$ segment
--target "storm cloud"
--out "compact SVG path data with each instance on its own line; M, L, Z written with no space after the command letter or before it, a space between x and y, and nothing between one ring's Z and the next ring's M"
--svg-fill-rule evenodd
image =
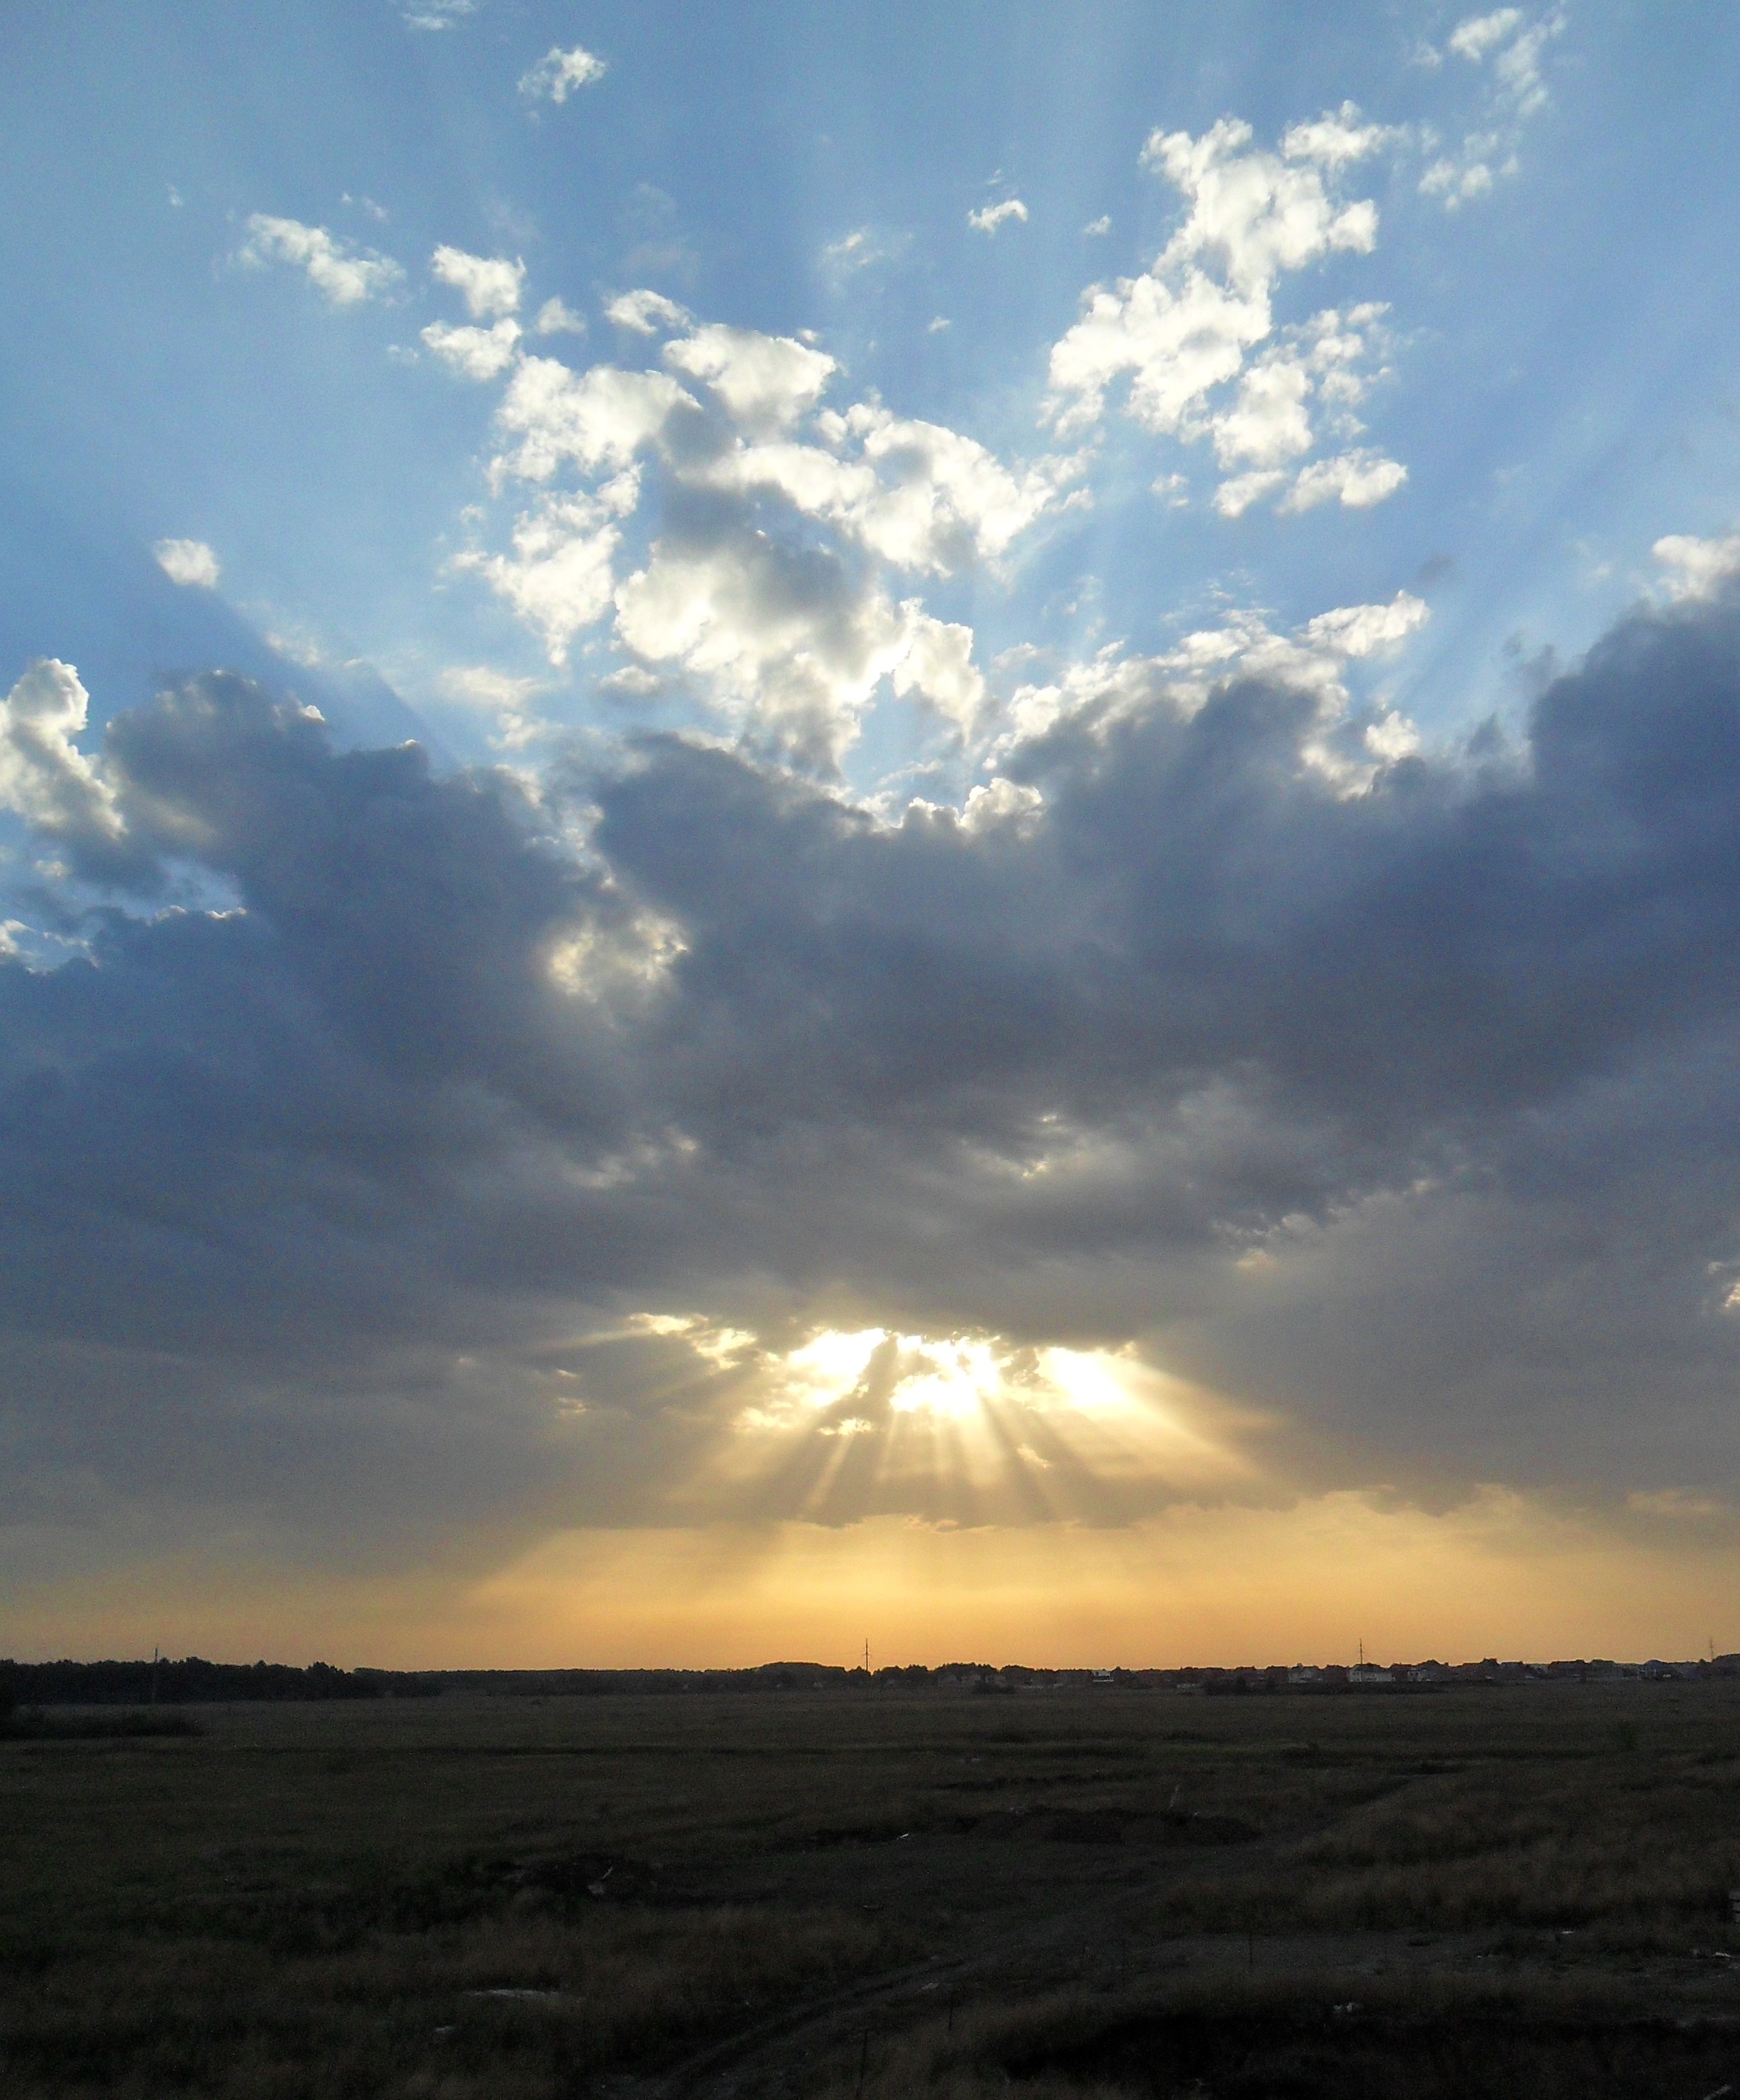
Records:
M780 1510L814 1488L820 1443L744 1489L718 1471L764 1360L824 1326L996 1338L1006 1351L1123 1349L1261 1419L1286 1479L1433 1494L1491 1477L1625 1489L1737 1481L1740 1333L1725 1305L1740 1268L1740 617L1725 601L1636 610L1508 731L1493 723L1455 750L1396 757L1356 785L1322 763L1320 696L1281 680L1234 676L1191 708L1167 693L1077 707L1009 752L1003 788L960 811L915 803L894 821L745 752L670 735L567 762L537 789L487 769L436 776L417 748L338 752L310 712L232 675L199 677L115 720L70 794L27 810L84 884L83 952L52 969L0 963L0 1272L9 1515L45 1521L136 1501L248 1505L280 1524L391 1542L452 1524L640 1523L678 1508ZM843 1469L828 1509L965 1515L928 1487ZM1071 1508L1106 1522L1204 1485L1160 1466L1142 1491L1080 1477ZM877 1435L886 1352L814 1432Z

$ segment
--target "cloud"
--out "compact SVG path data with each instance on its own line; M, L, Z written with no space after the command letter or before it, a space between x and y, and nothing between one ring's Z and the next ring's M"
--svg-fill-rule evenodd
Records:
M736 424L752 434L782 432L815 406L837 367L832 358L789 337L771 337L753 331L709 324L665 347L665 364L712 387Z
M1083 236L1089 238L1101 237L1110 234L1112 226L1112 221L1110 214L1104 214L1084 225L1082 230Z
M1740 572L1740 534L1715 539L1674 534L1658 540L1651 550L1657 562L1668 572L1665 580L1667 593L1672 600L1696 602L1718 599L1727 593Z
M1499 10L1483 16L1467 18L1460 24L1448 39L1450 51L1477 64L1496 46L1502 43L1520 28L1523 19L1521 9L1512 7Z
M154 543L152 554L165 574L176 585L214 589L220 576L220 565L214 552L207 544L196 540L169 538Z
M1297 513L1337 499L1345 508L1364 509L1385 500L1407 482L1407 470L1402 464L1368 451L1358 450L1313 462L1301 470L1279 507L1283 513Z
M451 29L478 11L479 0L419 0L419 3L405 9L401 15L407 26L422 32L439 32Z
M1016 197L1010 197L996 203L969 211L967 223L974 230L994 236L1001 227L1009 223L1025 223L1029 217L1028 209L1022 201Z
M431 271L437 279L460 290L474 320L510 315L518 311L525 273L523 261L480 258L447 245L437 245L431 259Z
M1378 501L1406 478L1398 466L1371 461L1363 450L1292 470L1329 433L1355 438L1363 428L1353 412L1371 386L1370 360L1382 351L1381 305L1326 309L1276 333L1271 299L1279 278L1338 252L1367 254L1376 244L1377 218L1370 201L1340 201L1328 186L1339 170L1391 143L1395 135L1381 126L1363 126L1350 103L1339 112L1287 133L1280 157L1252 149L1249 126L1225 119L1201 138L1155 131L1143 151L1143 163L1167 174L1188 201L1187 214L1150 271L1085 293L1081 317L1051 349L1047 416L1062 435L1093 429L1104 416L1108 390L1127 379L1124 412L1150 433L1188 444L1210 439L1227 477L1216 491L1215 508L1229 520L1265 499L1288 515L1345 491L1344 501Z
M1740 1017L1731 969L1740 907L1740 611L1724 591L1634 612L1536 700L1517 734L1431 748L1405 735L1381 668L1424 616L1406 593L1279 629L1248 612L1143 658L1109 651L1003 708L1018 729L972 802L866 808L745 748L668 735L573 757L530 784L487 768L434 778L415 748L338 754L303 708L217 675L113 719L99 756L83 757L84 690L65 665L36 667L3 704L6 795L57 849L120 836L152 864L110 862L114 909L90 921L91 960L43 969L0 960L0 1336L9 1505L210 1513L404 1555L433 1533L744 1518L1124 1524L1178 1502L1276 1499L1386 1480L1405 1498L1500 1479L1626 1498L1656 1522L1677 1488L1731 1503L1740 1471L1733 1418ZM789 605L802 576L721 527L714 565L693 521L636 607L691 651L776 638L747 599ZM971 670L961 632L894 602L874 633L847 578L832 600L841 679L856 649L893 651L937 688ZM151 901L185 867L224 901L166 909ZM531 695L488 677L455 697L510 713Z
M73 740L86 730L89 697L73 667L52 658L33 664L0 703L0 805L15 812L52 838L106 848L119 839L125 827L112 784Z
M911 245L909 235L867 225L852 230L823 247L819 258L820 271L824 280L837 291L863 271L895 262L903 256Z
M559 106L566 102L571 94L601 79L607 70L606 62L578 45L566 51L554 46L520 78L518 91L528 101L545 99Z
M335 307L347 307L389 296L404 282L404 271L396 262L332 234L329 230L283 218L255 213L245 222L249 236L238 256L248 266L263 267L272 261L286 262L303 270L311 283Z
M638 450L656 441L673 417L697 406L694 396L665 373L632 373L600 364L579 375L554 359L526 356L517 364L497 417L501 430L520 439L516 450L497 462L497 471L533 481L545 482L567 461L590 472L603 469L615 472L630 465Z
M539 309L534 324L535 332L541 336L563 333L584 335L588 332L583 318L569 309L559 297L553 297L544 302Z
M1286 159L1311 161L1335 170L1403 142L1406 135L1401 127L1363 122L1358 106L1345 100L1336 112L1327 112L1316 120L1292 125L1282 137L1282 152Z
M457 373L475 381L484 382L497 377L514 363L522 332L515 321L506 318L487 329L477 326L432 324L421 330L421 339L426 347Z
M1419 187L1422 194L1440 198L1449 211L1491 192L1498 180L1514 176L1521 169L1520 147L1523 125L1547 106L1549 96L1540 68L1548 46L1564 31L1567 17L1557 10L1530 23L1520 8L1505 8L1461 21L1447 41L1450 51L1482 68L1491 60L1482 121L1466 134L1458 151L1435 157L1423 173Z
M658 369L640 372L602 362L582 371L460 331L426 332L425 340L481 377L487 358L508 373L495 423L502 444L489 470L498 494L528 483L545 492L514 518L509 548L471 547L456 564L481 576L537 631L553 664L563 664L583 629L608 620L610 640L628 660L612 677L682 695L742 736L828 773L838 765L881 686L919 701L960 735L978 718L983 690L967 627L934 621L894 574L942 576L1003 558L1037 519L1073 501L1082 462L1070 457L1008 464L961 432L896 415L876 401L824 406L840 368L813 340L700 322L661 295L640 290L610 302L606 314L633 336L665 335ZM662 523L634 558L631 525L656 515Z
M564 664L572 638L598 620L614 602L615 578L612 562L621 540L620 518L625 508L632 506L636 492L632 479L620 479L599 496L551 496L519 518L514 526L511 553L488 554L474 549L460 555L456 566L479 572L541 637L552 664Z
M619 327L647 336L685 329L691 318L685 308L662 295L651 290L639 289L616 296L607 302L604 309L607 318Z

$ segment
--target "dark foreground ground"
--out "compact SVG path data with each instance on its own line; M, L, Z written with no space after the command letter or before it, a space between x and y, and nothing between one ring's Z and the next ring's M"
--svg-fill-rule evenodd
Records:
M1149 1692L791 1694L733 1697L482 1698L196 1710L200 1735L24 1740L0 1745L0 2089L10 2100L48 2093L515 2100L568 2094L801 2096L1175 2095L1197 2100L1453 2100L1740 2096L1740 1947L1727 1892L1740 1886L1740 1683L1552 1686L1405 1696L1197 1698Z

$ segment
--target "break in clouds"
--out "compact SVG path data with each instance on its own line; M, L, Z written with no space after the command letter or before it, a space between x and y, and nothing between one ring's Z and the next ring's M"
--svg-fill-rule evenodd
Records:
M31 827L34 889L0 957L5 1515L55 1524L199 1506L381 1555L459 1529L896 1512L936 1521L1131 1520L1169 1502L1378 1485L1439 1499L1491 1481L1617 1497L1733 1489L1740 1268L1740 624L1731 545L1664 540L1676 589L1636 609L1517 721L1427 748L1375 680L1426 616L1412 596L1330 609L1289 632L1235 611L1153 656L1119 648L995 677L925 593L976 571L1004 575L1091 489L1100 448L1128 439L1221 518L1380 503L1406 479L1361 420L1389 352L1384 307L1357 294L1286 320L1278 288L1308 266L1355 269L1380 236L1358 169L1409 142L1348 106L1261 148L1242 124L1150 139L1143 161L1178 192L1178 227L1146 273L1092 286L1049 357L1031 457L1018 461L851 391L819 342L712 324L646 290L607 302L609 354L550 353L585 324L553 298L528 325L524 264L438 247L431 272L457 314L421 330L422 354L492 394L487 506L457 569L535 633L554 667L602 637L623 735L573 736L535 717L531 682L469 675L499 704L503 765L436 772L420 748L342 748L301 692L211 669L86 732L89 695L68 664L31 666L0 705L0 796ZM244 255L350 307L402 282L401 265L286 219L254 218ZM865 723L891 697L919 711L961 792L847 781ZM164 573L214 589L213 550L166 540Z

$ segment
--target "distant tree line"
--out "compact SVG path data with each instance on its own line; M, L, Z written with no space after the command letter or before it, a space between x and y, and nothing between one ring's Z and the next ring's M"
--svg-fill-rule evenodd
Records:
M372 1670L348 1671L318 1661L304 1668L262 1661L245 1665L217 1663L192 1656L181 1660L21 1662L0 1661L0 1717L23 1706L183 1705L226 1701L293 1701L377 1699L388 1696L430 1696L441 1688L435 1680Z

